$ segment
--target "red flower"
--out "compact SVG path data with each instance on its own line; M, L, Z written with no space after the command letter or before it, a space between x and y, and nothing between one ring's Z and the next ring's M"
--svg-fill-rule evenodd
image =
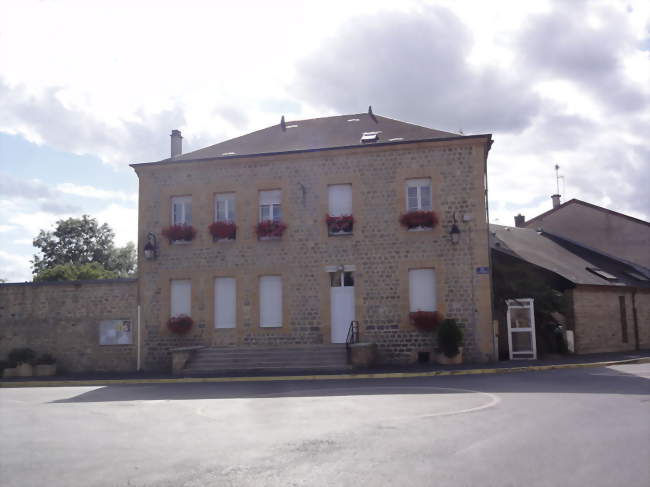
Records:
M326 224L328 225L328 229L329 233L352 233L354 220L353 215L330 216L329 213L326 217Z
M401 215L400 220L401 224L409 229L421 227L428 228L434 228L438 223L438 216L432 211L419 211L411 211Z
M162 234L170 240L170 242L177 241L190 241L194 239L196 235L196 230L190 225L171 225L173 226L166 227L162 229Z
M419 329L423 331L433 331L439 324L443 317L441 313L437 311L416 311L409 314L410 321L412 325Z
M226 221L217 221L209 225L209 230L215 240L224 239L236 239L236 225L234 222Z
M287 225L279 221L266 220L257 224L256 229L257 236L261 238L264 237L273 237L278 238L282 236L287 227Z
M192 318L186 315L178 315L180 316L171 317L168 321L168 327L171 332L178 334L184 334L188 332L192 328L193 324Z

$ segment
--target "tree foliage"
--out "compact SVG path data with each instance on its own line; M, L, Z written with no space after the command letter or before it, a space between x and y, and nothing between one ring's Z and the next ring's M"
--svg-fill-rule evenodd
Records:
M117 278L130 276L135 272L136 262L136 253L134 244L130 242L125 247L119 248L114 247L114 232L107 224L99 225L96 219L84 214L81 218L71 218L57 221L54 231L41 231L33 241L33 245L40 250L40 255L34 255L33 264L34 281L40 281Z

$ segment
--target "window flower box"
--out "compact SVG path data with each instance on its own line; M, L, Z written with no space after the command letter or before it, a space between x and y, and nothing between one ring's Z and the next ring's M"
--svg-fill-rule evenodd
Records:
M258 223L256 227L256 233L259 239L280 239L287 227L287 225L280 221L269 220L265 220Z
M232 240L236 239L236 229L237 227L235 223L230 221L216 221L209 225L209 230L213 237L213 241L224 240Z
M175 242L187 242L192 241L195 237L197 233L193 226L189 225L171 225L162 229L162 235L169 239L170 243Z
M185 334L190 331L193 325L193 321L192 318L186 315L178 315L180 316L171 317L168 322L168 327L171 332L177 334L181 335Z
M329 235L340 235L351 234L353 230L354 219L352 215L330 216L329 213L326 217L326 223L328 227L328 231Z
M433 331L438 325L442 321L442 316L440 312L436 311L416 311L409 314L410 321L413 326L422 331Z
M432 211L426 211L419 210L407 212L401 215L400 220L401 225L411 230L416 229L425 229L434 228L438 223L438 216Z

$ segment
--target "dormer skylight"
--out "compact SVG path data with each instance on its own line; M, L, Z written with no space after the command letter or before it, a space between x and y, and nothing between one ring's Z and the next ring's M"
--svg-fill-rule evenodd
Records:
M390 142L401 141L405 140L404 139L403 137L395 137L397 138L393 138L389 139Z
M619 279L616 276L609 273L598 268L588 267L586 269L591 272L606 280L611 281L615 281Z
M358 122L361 120L357 118L351 118L353 119L348 119L347 122Z
M297 124L294 124L290 125L286 125L287 130L289 128L297 128L298 126Z
M220 155L225 156L229 156L234 155L237 153L233 152L225 152Z

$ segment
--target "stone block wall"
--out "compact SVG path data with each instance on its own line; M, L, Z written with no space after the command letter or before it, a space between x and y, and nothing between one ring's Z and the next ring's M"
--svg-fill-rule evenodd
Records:
M646 290L637 291L634 297L631 289L600 286L579 286L572 291L574 316L576 353L592 353L636 350L634 308L636 308L637 321L640 349L650 348L650 291ZM627 340L624 340L623 326L621 322L621 311L619 297L624 297L627 335Z
M141 249L149 231L159 238L159 257L151 262L139 257L140 291L147 368L166 368L170 362L170 346L330 343L330 288L326 266L355 265L356 318L360 321L361 338L378 344L379 359L382 363L415 361L419 351L431 351L434 344L433 334L420 332L409 323L408 268L435 267L438 307L446 316L457 318L465 326L465 354L469 361L485 361L493 358L489 275L477 273L476 268L489 266L484 175L488 137L275 155L135 165L140 181L139 236ZM410 232L400 226L399 217L405 210L405 183L409 178L432 178L433 208L441 222L433 231ZM329 184L352 184L354 229L352 236L328 236L325 223ZM254 229L258 219L258 192L282 189L282 214L288 228L279 241L258 241ZM170 334L165 325L169 317L170 283L171 279L192 279L191 313L196 325L190 333L181 337ZM282 275L284 322L280 329L260 328L258 282L261 275ZM170 224L170 197L192 195L192 223L198 233L193 242L181 245L168 243L161 235L162 228ZM214 280L218 275L237 278L237 321L235 329L214 329ZM207 226L213 221L215 193L236 193L237 240L214 243ZM453 245L448 235L455 216L461 232L459 245Z
M137 281L124 280L79 281L43 283L20 283L0 284L0 358L4 360L11 349L18 347L31 347L37 354L50 353L57 359L57 366L60 371L71 373L81 373L111 371L127 372L136 370ZM99 345L99 321L112 319L131 320L133 331L133 345Z

